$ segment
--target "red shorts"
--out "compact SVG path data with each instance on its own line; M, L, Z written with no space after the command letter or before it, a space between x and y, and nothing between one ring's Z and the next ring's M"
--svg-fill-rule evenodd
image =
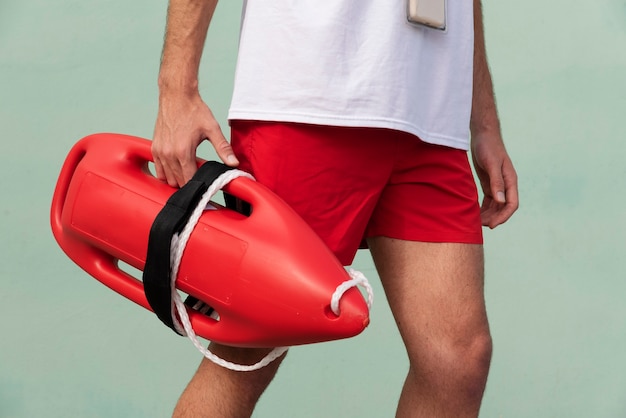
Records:
M344 265L350 265L363 238L381 236L414 241L431 242L482 243L482 232L477 191L466 151L424 143L411 134L387 129L339 127L286 123L247 121L231 121L231 143L240 162L240 168L253 174L257 180L268 187L290 204L327 244Z

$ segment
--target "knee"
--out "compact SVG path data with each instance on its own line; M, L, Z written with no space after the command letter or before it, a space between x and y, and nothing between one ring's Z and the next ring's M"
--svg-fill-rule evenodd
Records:
M460 338L445 338L439 341L430 341L428 353L421 352L410 355L412 377L427 384L430 388L442 394L453 394L469 401L474 400L479 401L482 397L486 383L492 355L492 340L488 331L476 333L468 337Z
M453 361L457 364L461 364L461 369L467 378L466 382L463 382L469 394L475 393L480 395L481 397L485 387L492 357L493 345L489 332L485 332L474 336L471 340L469 344L461 344L456 348L457 352L453 354Z

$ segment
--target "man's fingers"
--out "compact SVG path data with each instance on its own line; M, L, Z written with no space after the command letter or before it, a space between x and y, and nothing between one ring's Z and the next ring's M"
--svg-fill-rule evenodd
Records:
M506 159L502 166L502 177L504 185L504 189L506 194L505 204L497 212L494 220L496 224L492 227L494 227L507 221L519 207L519 201L517 179L516 173L510 160Z
M198 169L196 161L195 156L191 156L191 159L188 158L183 161L181 161L180 170L181 175L178 181L178 186L181 187L185 184L191 179Z
M158 158L154 158L154 162L155 172L157 178L162 181L166 181L167 178L164 171L162 164Z
M177 159L171 159L155 157L154 162L155 166L156 176L159 180L167 182L167 184L173 187L181 187L192 177L195 172L195 164L193 169L189 169L183 170L180 163Z
M482 202L481 207L481 217L482 225L488 227L492 229L498 225L497 219L499 208L502 204L499 204L489 196L485 196Z
M229 166L234 167L238 166L239 162L235 155L233 150L231 146L224 136L219 126L217 128L212 130L212 134L208 138L215 150L219 157L225 164Z
M518 184L517 174L513 166L511 161L507 159L503 165L503 177L506 189L506 195L507 203L509 203L513 209L513 212L518 209L519 205Z
M502 172L501 167L496 167L489 172L490 185L490 189L491 195L496 202L503 204L507 202L505 191L505 183Z
M506 222L518 208L517 196L510 193L507 189L507 198L506 203L500 203L489 197L485 197L481 206L481 216L482 224L492 229Z
M162 164L164 176L163 180L167 181L167 184L173 187L181 187L185 182L181 170L174 165L169 165L165 164Z
M165 181L172 187L182 187L195 173L197 168L194 148L190 149L180 144L165 143L162 141L153 140L152 151L154 158L155 168L157 176L160 180Z
M158 178L167 182L172 187L182 187L191 179L198 169L196 155L197 148L203 140L209 140L221 160L229 166L236 167L239 163L230 145L224 136L218 123L215 119L211 111L198 95L191 100L161 101L152 146L152 151Z
M238 166L239 162L235 155L233 150L229 143L225 140L219 142L219 143L214 145L217 153L219 157L225 164L229 166L234 167Z

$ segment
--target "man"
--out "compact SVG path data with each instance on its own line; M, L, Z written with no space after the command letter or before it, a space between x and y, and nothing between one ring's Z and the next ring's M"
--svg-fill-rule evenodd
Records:
M483 258L481 224L493 228L507 220L518 207L516 174L503 144L485 53L480 1L448 0L446 32L410 25L406 20L406 0L247 0L244 5L235 87L230 112L232 148L198 91L198 69L205 37L218 0L171 0L159 79L160 97L153 147L157 176L173 186L181 186L196 172L195 153L199 143L208 138L225 164L246 169L291 204L346 265L350 263L362 238L366 238L411 363L398 404L397 417L477 417L486 382L492 348L483 294ZM231 372L204 360L177 404L174 415L190 417L250 417L256 403L275 374L280 360L254 373ZM229 360L250 365L264 356L268 350L239 349L212 344L211 350ZM466 152L470 147L485 198L480 208Z

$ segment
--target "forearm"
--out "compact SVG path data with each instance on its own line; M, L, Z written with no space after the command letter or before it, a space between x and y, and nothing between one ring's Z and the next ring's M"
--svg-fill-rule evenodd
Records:
M473 92L472 109L470 123L470 128L473 136L485 132L500 132L500 126L497 111L491 75L488 65L486 54L484 31L481 2L481 0L474 0L474 60L473 83Z
M198 86L198 72L203 49L209 25L217 4L217 0L170 0L167 15L167 23L158 82L161 96L171 94L193 94L197 92Z

